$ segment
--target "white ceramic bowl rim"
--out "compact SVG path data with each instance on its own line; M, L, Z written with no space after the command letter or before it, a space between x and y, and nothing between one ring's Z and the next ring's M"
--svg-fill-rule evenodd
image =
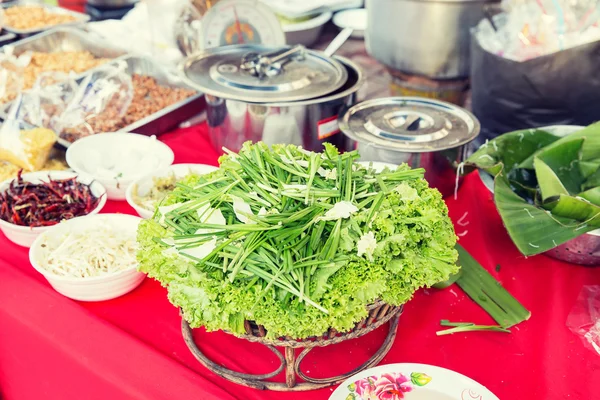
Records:
M124 140L141 140L150 143L158 149L163 149L155 152L163 152L168 155L158 170L161 170L167 166L172 164L174 160L174 152L168 145L153 137L134 133L118 132L111 132L107 133L101 133L84 137L79 139L69 146L66 152L66 160L69 167L78 172L93 176L95 175L80 165L79 159L75 159L77 152L89 142L114 139L124 138ZM140 174L119 178L119 183L126 185L146 175L146 172L141 172ZM118 145L117 141L114 145Z
M154 214L154 210L149 210L134 201L133 194L134 187L137 187L144 182L153 178L165 176L173 171L177 174L177 170L183 170L186 168L193 173L199 170L204 169L211 170L205 173L213 172L218 169L218 167L206 164L194 163L183 163L181 164L173 164L165 168L143 176L138 178L129 185L126 192L126 199L130 206L132 206L139 213L141 209L146 213L150 214L150 213Z
M94 215L88 215L67 220L51 227L36 238L29 251L29 260L34 269L44 276L56 281L76 283L90 283L107 280L108 279L117 277L137 269L138 265L137 264L131 267L115 272L102 275L84 278L55 275L39 266L37 260L32 259L34 254L40 246L45 237L52 234L52 231L62 228L66 225L74 223L78 223L85 218L90 220L104 218L109 219L118 218L137 219L139 224L142 220L140 217L128 214L96 214ZM90 222L89 230L94 229L94 225Z
M336 13L333 17L333 23L340 28L345 28L349 27L354 29L356 32L360 31L364 31L367 27L367 12L363 7L358 9L350 9L341 11Z
M332 18L332 12L327 11L317 15L310 19L302 22L290 24L282 25L283 33L306 31L316 28L325 24Z
M88 214L80 217L90 216L97 214L104 206L107 200L107 195L106 190L102 184L87 174L70 171L50 170L46 171L41 171L22 174L22 178L25 180L40 180L44 178L61 179L67 179L76 176L81 183L89 185L92 192L100 192L98 205ZM10 227L11 229L19 231L28 231L37 232L45 231L57 225L35 227L17 225L4 220L0 218L0 226ZM8 187L5 188L5 185L9 185L16 177L0 182L0 192L4 192Z

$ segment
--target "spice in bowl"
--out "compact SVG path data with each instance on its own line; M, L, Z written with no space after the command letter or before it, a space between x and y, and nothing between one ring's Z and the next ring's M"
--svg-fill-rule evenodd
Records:
M133 189L133 199L135 203L147 210L154 211L156 205L158 204L174 190L178 181L177 176L173 173L166 177L159 177L153 178L153 187L144 195L139 195L137 185Z
M79 182L76 177L65 179L50 179L46 182L34 183L24 181L19 172L17 179L13 180L6 191L0 194L0 219L16 225L32 227L41 227L55 225L61 221L89 214L98 206L100 199L93 194L89 185Z

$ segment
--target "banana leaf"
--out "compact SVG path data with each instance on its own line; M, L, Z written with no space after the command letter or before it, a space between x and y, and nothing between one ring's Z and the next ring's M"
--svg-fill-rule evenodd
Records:
M579 161L582 155L582 148L585 139L581 138L573 138L566 140L559 145L549 146L537 152L537 156L534 157L534 168L535 166L535 159L541 160L551 169L567 191L571 194L578 194L581 190L581 186L584 181L579 165ZM544 177L540 177L536 169L536 175L541 188L541 184Z
M553 169L540 159L536 157L534 160L534 166L543 201L546 201L547 199L561 195L568 195L569 193Z
M568 196L570 195L560 195L543 204L544 208L551 210L553 215L571 219L583 222L578 229L582 229L582 227L587 226L595 228L600 228L600 206L595 205L584 199Z
M581 193L577 196L585 199L598 206L600 206L600 186Z
M542 151L547 151L555 146L559 146L568 141L579 138L585 138L585 140L581 150L581 161L597 160L600 156L600 123L595 123L581 130L564 137L550 144L546 144ZM533 169L533 163L534 157L538 155L539 151L532 154L520 163L519 167L524 168Z
M597 170L596 172L587 178L587 179L582 185L581 189L585 191L589 189L594 188L600 186L600 170Z
M582 175L585 179L589 178L592 175L600 170L600 155L599 155L597 160L587 161L581 161L580 164L580 168Z
M481 146L465 163L485 170L489 173L495 176L502 170L504 166L512 170L520 163L539 150L559 140L561 138L546 131L538 129L527 129L504 134L498 137L492 141Z
M512 240L523 255L528 256L539 254L577 237L582 234L596 229L591 225L569 218L554 216L548 211L529 203L513 191L505 174L501 172L495 177L494 199L503 222Z

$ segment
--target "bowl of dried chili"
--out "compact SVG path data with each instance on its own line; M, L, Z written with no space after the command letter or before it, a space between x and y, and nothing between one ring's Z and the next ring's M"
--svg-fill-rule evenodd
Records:
M24 174L20 174L17 178L8 180L0 183L0 229L9 240L20 246L30 247L38 235L59 222L81 216L99 213L106 203L106 189L98 182L87 176L69 171L44 171Z

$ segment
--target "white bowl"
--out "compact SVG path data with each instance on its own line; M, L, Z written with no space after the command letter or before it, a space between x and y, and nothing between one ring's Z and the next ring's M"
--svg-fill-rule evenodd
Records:
M125 200L127 188L132 182L141 177L163 169L172 164L174 157L173 151L165 144L152 137L130 133L103 133L85 137L76 141L67 149L66 156L67 163L75 171L88 174L103 184L107 191L109 200Z
M123 295L135 289L145 278L145 274L137 271L137 265L115 273L87 278L66 277L56 275L42 268L40 264L40 259L43 255L41 246L45 239L53 236L56 237L71 232L91 231L97 229L100 224L107 223L112 227L126 231L135 237L138 226L142 219L138 217L124 214L101 214L90 216L79 217L61 223L50 228L36 239L29 252L30 262L35 269L44 276L55 290L67 297L82 301L100 301L112 299ZM88 245L93 246L93 242Z
M170 166L162 171L151 174L138 179L129 186L126 193L126 199L129 205L143 218L147 219L153 217L154 211L148 210L135 202L134 200L133 193L136 187L139 196L143 196L147 194L153 186L155 178L169 177L173 173L178 180L192 173L200 175L207 174L218 169L217 167L203 164L176 164Z
M93 195L100 199L96 208L88 215L98 214L107 202L106 190L101 184L85 174L79 174L69 171L43 171L23 174L22 177L24 181L35 183L47 182L49 177L52 179L67 179L77 176L79 182L90 186L91 191ZM36 238L42 233L52 227L31 227L16 225L0 219L0 229L10 241L20 246L26 247L30 247ZM0 193L5 192L8 188L13 179L10 179L0 183Z
M364 38L364 33L367 27L367 11L363 8L358 9L353 9L341 11L335 14L333 18L333 22L338 28L342 29L349 28L353 28L354 30L350 37L355 38Z
M285 35L287 45L303 45L309 47L317 42L324 26L332 18L332 13L328 11L320 14L309 20L298 23L281 25Z

